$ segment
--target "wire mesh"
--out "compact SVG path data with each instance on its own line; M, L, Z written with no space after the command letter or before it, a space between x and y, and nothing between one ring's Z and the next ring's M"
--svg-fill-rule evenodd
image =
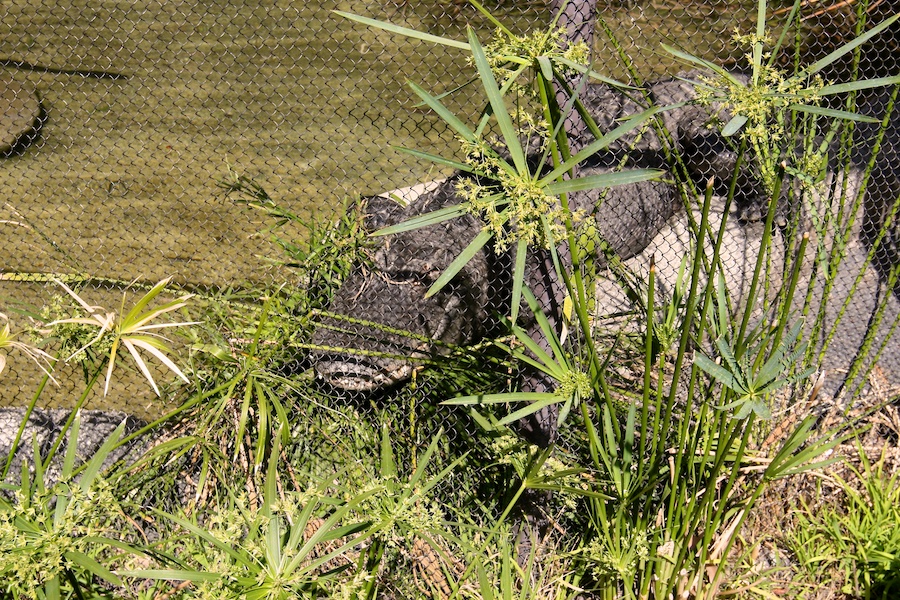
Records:
M475 73L461 52L360 26L331 12L338 9L461 40L470 24L484 41L493 27L467 3L454 0L289 2L179 0L73 1L4 0L0 6L0 128L0 224L4 237L0 294L11 307L42 306L57 289L40 283L50 274L84 274L91 303L115 307L127 282L173 276L181 285L199 290L285 281L301 286L291 269L270 264L281 250L264 234L267 220L223 192L221 182L237 172L262 184L279 206L305 219L330 219L346 210L347 202L451 176L451 172L395 151L397 145L452 156L459 150L453 134L434 114L418 105L407 79L438 95ZM317 367L331 383L296 401L309 412L297 427L321 426L314 435L296 429L293 464L309 463L313 479L347 457L330 440L378 445L377 436L358 440L357 417L391 423L406 465L438 430L461 448L479 427L467 411L436 403L463 390L516 388L523 377L494 345L459 351L497 331L490 326L508 298L509 256L484 254L441 295L426 301L423 293L479 228L473 218L469 222L373 244L327 310L312 313L317 349L288 364L269 365L280 373L295 376ZM898 140L887 136L871 177L874 190L860 208L854 236L846 245L826 239L802 275L808 281L825 280L821 259L837 251L848 255L828 303L814 284L807 312L824 314L818 344L827 338L832 349L823 356L831 394L865 383L865 373L847 373L848 361L869 345L878 349L899 320L895 289L887 289L900 253L896 226L881 230L896 208ZM595 6L592 63L602 74L641 85L665 80L684 69L660 44L664 43L735 69L744 61L731 39L733 30L753 31L756 3L704 0L602 0ZM637 188L634 202L668 214L617 215L610 235L645 228L628 264L641 280L654 256L663 294L674 295L679 265L691 246L686 218L653 187ZM802 3L798 61L813 62L895 12L897 3L887 0L861 11L857 2ZM734 298L747 295L763 223L735 212L724 257ZM108 396L96 391L86 406L130 413L149 420L166 409L136 372L115 380ZM602 332L635 331L621 287L606 278L597 285L597 343L610 354L621 339ZM866 46L858 65L844 59L825 74L837 81L854 71L863 79L898 74L896 27ZM486 5L504 23L523 32L546 28L558 3L500 1ZM440 590L453 565L434 570L434 549L413 539L394 562L415 567L418 590ZM0 406L23 406L31 399L40 372L26 361L8 365L0 383ZM424 208L421 199L407 211L370 197L368 229L374 230ZM485 103L473 85L443 99L452 111L471 122ZM79 374L74 366L45 397L50 405L69 406L77 393ZM542 286L538 258L529 268L536 297L559 310L560 289ZM889 381L900 382L900 351L889 343L876 355ZM889 105L883 90L860 95L862 111L880 119ZM770 264L790 265L789 229L782 228ZM611 365L610 379L622 388L638 385L625 362ZM707 164L695 153L692 167L698 183L719 170L715 155ZM860 126L857 165L867 162L875 130ZM790 270L776 268L761 295L764 307ZM539 438L553 413L519 428ZM595 103L598 119L616 123L601 95ZM857 185L858 173L831 177L831 186ZM454 189L445 184L422 195L430 201ZM775 24L790 7L771 4L770 19ZM827 330L838 314L850 316L837 332ZM331 425L320 425L314 411L331 411ZM240 354L239 332L229 341ZM401 359L411 354L421 359L415 365Z
M469 24L486 40L493 26L468 5L454 0L343 2L129 0L117 2L4 0L0 6L0 57L5 155L0 164L0 223L5 237L0 294L13 307L40 306L58 289L41 283L47 274L86 274L94 284L87 292L95 303L113 307L130 280L153 281L172 275L184 286L201 289L295 281L291 269L270 264L281 250L260 232L269 224L258 213L224 195L220 183L236 171L262 184L280 206L303 218L333 218L345 211L348 201L447 177L452 173L393 150L398 145L453 156L457 149L452 130L418 104L406 80L440 94L474 73L461 52L358 25L331 12L338 9L461 40ZM357 268L358 288L342 287L341 315L321 314L313 319L337 332L313 340L330 347L355 346L388 354L431 353L420 341L451 331L442 354L487 335L488 308L502 304L504 258L489 257L456 289L428 304L415 300L460 248L456 232L447 231L368 250L372 262ZM732 30L753 31L756 5L752 2L611 0L597 3L593 63L603 74L629 82L635 72L647 82L663 80L684 67L660 48L662 42L735 68L744 59L731 41ZM865 230L846 244L846 267L827 306L814 291L810 312L849 314L824 360L835 372L831 392L859 383L857 373L845 384L841 370L865 343L878 346L898 321L897 305L885 283L897 265L897 227L888 229L874 257L868 252L893 207L898 192L895 138L885 138L872 194L857 224ZM875 2L862 24L856 3L804 3L800 61L812 62L895 11L896 2ZM427 367L396 370L390 390L373 395L362 385L328 388L331 400L369 414L451 394L446 373ZM667 213L629 266L645 275L652 255L670 294L691 234ZM95 393L88 406L150 416L163 410L140 376L117 381L106 399ZM856 68L863 78L897 74L896 30L891 29L866 48L858 65L843 61L826 74L837 80ZM745 295L761 222L738 225L736 217L728 261L736 298ZM453 432L478 429L464 411L431 405L402 430L412 448L441 427ZM501 1L487 5L501 21L524 32L546 27L552 15L546 3ZM26 363L15 363L2 374L0 405L26 405L39 372ZM489 347L475 370L499 390L515 384L516 374ZM452 111L472 121L484 103L471 86L444 99ZM620 288L600 283L597 303L611 316L626 310ZM887 95L878 91L861 95L861 109L880 119L887 107ZM891 375L900 375L900 353L890 344L880 352L881 366ZM410 329L422 337L372 342L373 330ZM360 355L344 361L342 376L369 377ZM299 373L326 359L315 354L282 369ZM52 402L64 407L76 392L67 386L51 392ZM790 250L783 244L772 262L784 264ZM858 163L863 163L872 140L864 135ZM854 284L863 291L844 305ZM694 164L699 175L718 166ZM813 263L805 277L821 277ZM772 22L784 12L773 4Z

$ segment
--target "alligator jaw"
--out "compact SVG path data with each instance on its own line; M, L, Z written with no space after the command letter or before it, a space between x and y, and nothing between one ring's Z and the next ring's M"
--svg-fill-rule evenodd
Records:
M318 362L315 369L317 376L333 387L345 390L367 392L392 386L409 379L414 367L408 363L391 364L391 368L379 367L371 363L340 357L336 357L332 359L323 359Z

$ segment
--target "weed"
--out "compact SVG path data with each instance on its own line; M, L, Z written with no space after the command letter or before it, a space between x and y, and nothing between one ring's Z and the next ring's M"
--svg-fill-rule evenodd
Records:
M800 571L807 580L816 581L823 572L835 573L840 579L842 593L855 597L888 599L895 596L900 589L900 553L900 473L888 474L884 469L884 455L874 463L869 460L863 447L857 444L860 468L846 465L853 479L844 479L836 475L831 476L840 490L843 502L839 505L829 503L819 506L808 506L797 514L797 525L787 536L787 542L800 564Z

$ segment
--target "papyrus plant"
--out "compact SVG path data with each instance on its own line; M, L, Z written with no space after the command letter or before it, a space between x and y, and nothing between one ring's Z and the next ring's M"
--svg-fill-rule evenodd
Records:
M157 332L163 329L192 325L197 322L158 322L159 317L185 307L192 295L184 295L152 309L147 308L151 302L158 297L172 278L166 278L157 283L126 312L124 294L119 312L111 311L89 304L67 285L57 280L59 284L78 304L86 315L60 319L47 323L48 328L66 324L81 325L97 329L94 337L73 352L65 361L83 358L87 350L101 345L104 349L102 361L106 368L104 394L108 394L110 383L120 350L125 348L156 394L161 395L158 386L139 350L146 352L155 358L173 373L186 382L188 378L167 354L171 352L166 344L168 340Z
M790 427L772 448L757 449L759 418L769 416L768 394L778 388L789 396L788 403L817 391L804 388L811 365L805 364L802 332L789 317L805 241L798 235L799 257L781 273L787 280L771 314L774 322L754 329L758 292L767 286L767 262L783 181L793 175L810 184L819 180L830 140L817 139L819 120L866 121L846 111L817 106L817 98L895 82L890 79L832 84L816 81L816 73L879 33L877 29L796 75L777 74L764 51L766 3L760 1L757 31L749 39L754 72L747 83L715 65L673 49L677 56L710 70L698 102L721 102L735 116L720 129L726 138L735 137L743 160L755 160L770 199L760 251L746 303L716 291L728 211L717 229L710 227L712 184L699 204L699 218L690 221L691 245L683 271L689 274L679 292L683 306L674 312L681 325L668 342L669 352L656 352L659 328L671 328L674 317L658 323L655 274L651 267L637 316L638 348L611 348L605 356L591 317L586 288L595 282L582 280L577 269L569 274L556 259L559 279L567 284L573 317L566 342L546 322L542 328L550 350L538 348L521 330L511 330L525 349L515 357L557 381L556 395L484 394L453 400L462 405L510 404L525 407L500 420L481 420L495 430L552 402L563 406L559 414L579 417L579 428L571 433L591 482L581 492L580 546L577 553L578 584L605 598L715 597L726 584L726 561L746 518L764 489L773 481L821 466L820 457L838 443L832 436L817 437L811 416ZM473 129L449 112L437 96L413 87L423 103L434 110L463 141L465 159L448 159L417 151L413 154L477 176L477 185L459 190L464 202L381 232L391 233L475 212L487 218L484 229L434 286L446 284L466 261L493 239L513 248L513 317L520 299L529 295L522 288L526 249L531 242L552 249L566 241L578 265L576 216L569 208L566 194L611 180L564 178L577 163L658 113L654 107L599 138L573 156L567 154L567 139L554 93L561 69L550 55L511 57L501 76L487 48L528 48L530 44L482 45L470 29L466 42L453 41L362 18L349 17L386 30L469 51L489 106ZM508 490L515 501L529 489L564 491L552 475L536 476L554 449L532 449L530 466ZM539 118L522 119L506 102L517 88L512 77L531 75ZM635 355L636 378L627 381L632 389L617 388L611 366L614 350ZM519 141L541 131L549 132L536 161L529 163L529 147ZM512 197L520 193L525 205L547 214L535 229L522 226L530 220ZM500 132L498 153L482 136L490 123ZM791 153L796 139L807 144L813 153ZM720 364L698 352L714 346ZM790 124L790 130L772 127L775 121ZM541 204L556 194L559 204ZM790 32L790 19L781 40ZM541 323L540 306L534 317Z
M15 599L45 598L49 600L93 596L100 587L97 581L118 587L122 583L111 567L112 561L124 554L139 554L138 550L124 541L120 534L124 514L111 487L101 475L101 470L111 451L119 444L124 428L124 422L108 437L86 464L78 468L77 443L81 420L76 414L72 423L64 456L59 481L51 485L48 481L40 452L35 441L31 470L23 460L20 485L0 484L0 488L10 496L0 495L0 596Z

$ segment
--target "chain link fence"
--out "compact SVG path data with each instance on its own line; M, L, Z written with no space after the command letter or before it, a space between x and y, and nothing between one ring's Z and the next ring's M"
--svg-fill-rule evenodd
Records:
M440 94L473 74L462 52L361 26L331 12L338 9L461 40L469 24L486 40L493 28L476 10L462 2L217 3L199 2L83 2L61 5L10 0L1 5L0 62L5 89L6 156L0 165L1 223L5 236L3 268L10 280L0 282L0 292L11 306L41 306L57 288L27 281L30 274L86 274L103 282L96 296L115 305L122 285L132 280L155 281L171 275L183 285L199 288L250 285L291 279L291 270L270 266L280 250L261 231L269 224L260 214L225 197L219 184L236 172L260 182L280 206L305 219L331 219L345 209L347 200L446 177L450 173L392 149L398 145L452 156L456 150L452 132L418 102L406 83L408 79ZM752 31L754 3L694 2L614 2L598 4L593 61L600 72L627 82L632 72L652 82L684 68L661 48L664 43L733 67L743 60L731 40L733 30ZM803 61L816 60L852 37L858 18L857 5L804 4ZM500 2L487 6L502 21L524 32L547 26L552 12L544 2ZM857 68L865 78L894 74L897 70L895 41L891 29L867 47ZM6 375L1 397L9 406L26 401L33 372L16 364ZM145 411L155 398L144 386L119 388L106 407ZM449 109L472 120L484 102L472 88L446 97ZM678 261L686 249L671 238L655 242L634 265L655 252L658 260ZM894 4L878 1L868 13L866 28L885 19ZM871 306L852 306L860 336L866 331ZM878 276L869 273L864 285L879 287L891 265ZM884 94L874 96L872 112L879 117L885 108ZM853 66L846 60L827 75L840 78ZM883 156L895 157L894 139L885 139ZM788 9L772 6L773 23ZM881 292L871 291L871 303L878 304ZM893 179L892 166L877 175ZM60 404L74 390L62 388ZM383 316L369 313L364 317L379 322ZM882 247L896 243L890 234Z
M87 2L64 5L8 0L1 5L0 62L5 89L6 156L0 165L5 273L0 292L11 306L41 306L58 288L46 285L47 274L90 276L97 284L94 297L115 305L122 286L133 280L155 281L170 275L183 285L200 289L291 281L291 271L271 264L280 251L262 231L271 223L223 193L221 183L236 173L261 183L278 205L306 220L334 219L352 199L446 177L450 172L394 150L397 145L452 156L457 151L451 130L416 101L407 80L440 94L473 74L462 52L358 25L331 12L338 9L461 40L469 24L486 40L493 26L466 2L349 2L329 3ZM661 45L665 44L736 68L743 60L732 40L732 32L753 30L756 4L713 2L600 2L592 62L603 74L629 82L636 73L646 81L660 80L684 69ZM817 60L852 37L861 13L856 5L804 4L801 61ZM548 27L552 9L546 3L501 1L488 6L498 19L524 32ZM864 78L891 75L897 70L894 36L891 29L867 47L857 68ZM654 253L663 273L678 267L687 234L673 225L667 239L658 239L632 264L639 272ZM142 385L121 384L104 406L145 413L156 397ZM23 404L36 371L15 364L6 375L2 395L5 405ZM471 121L485 102L472 85L444 99L451 110ZM852 353L882 295L873 288L869 304L849 307L861 320L843 354ZM873 3L862 31L890 15L892 2ZM870 108L875 117L884 113L884 94L878 92ZM844 60L827 75L841 78L854 66ZM863 283L877 289L891 265ZM883 156L894 157L893 139L885 139ZM789 9L771 6L773 24ZM390 317L369 312L363 317L379 323ZM59 390L60 405L76 388ZM893 180L892 167L875 174ZM889 234L883 247L896 243Z
M0 143L0 226L4 235L0 296L14 323L27 325L28 307L41 307L60 289L47 281L52 273L78 278L91 302L115 308L128 282L173 278L193 290L264 286L283 281L300 286L290 268L273 264L282 251L264 231L272 222L224 193L221 184L239 174L260 183L280 207L306 220L334 220L355 200L451 176L451 172L392 149L396 145L454 157L459 148L452 131L419 102L405 82L413 81L438 95L475 74L462 52L361 26L331 12L341 10L461 41L469 24L486 41L494 27L468 4L456 0L299 2L143 0L107 1L0 0ZM821 309L826 324L842 318L842 329L816 333L832 349L823 355L831 395L866 381L876 358L884 385L900 383L900 354L894 344L882 345L896 324L896 229L878 234L894 207L900 137L883 140L879 192L861 210L854 237L842 248L827 239L802 275L810 282L825 276L815 267L822 252L845 251L847 258L826 306L821 287L811 286L811 314ZM663 43L736 69L743 63L731 33L754 30L756 3L691 0L612 0L598 3L592 64L603 74L627 82L638 73L645 83L666 79L685 67L661 48ZM503 279L478 280L498 265L486 264L432 308L412 296L372 298L379 288L362 276L331 308L357 321L319 314L315 321L338 331L312 340L320 345L426 356L431 350L389 330L412 329L426 338L445 336L449 349L487 334L461 306L497 306ZM396 411L397 437L413 448L440 428L450 432L448 444L466 444L464 433L479 430L469 414L423 400L453 396L454 373L388 361L373 365L360 358L321 352L278 367L284 375L310 372L315 363L337 362L318 401L363 414ZM860 16L855 3L804 3L800 61L816 61L853 36ZM665 215L628 265L642 276L654 256L665 294L674 294L677 270L691 246L685 215ZM725 257L736 299L746 294L763 224L739 222L735 213ZM108 396L92 398L88 407L120 410L149 419L164 409L137 372L115 381ZM844 60L826 75L838 80L854 69L867 78L897 74L896 30L890 30L866 47L858 66ZM546 28L553 15L545 2L501 0L486 5L500 21L523 32ZM488 352L459 368L468 385L510 388L519 378L510 365ZM8 364L0 386L0 406L23 406L31 399L40 371L23 360ZM392 260L434 260L456 233L448 230L405 250L398 239L390 256L363 273L366 277ZM320 466L345 458L333 443L353 429L300 437L296 460L317 456ZM611 332L629 328L622 288L607 281L598 284L598 306ZM453 112L472 123L485 103L474 85L443 98ZM77 367L61 367L60 385L47 393L48 405L70 406L82 385ZM895 1L873 2L862 31L896 11ZM880 119L888 105L884 92L862 95L862 108ZM865 347L875 348L862 373L846 373L847 363ZM371 229L397 220L398 210L370 213ZM389 287L417 274L397 269L378 280ZM771 263L789 265L791 248L781 243ZM622 364L610 371L626 387L633 374ZM419 566L428 562L412 550L400 560ZM772 5L774 24L790 6ZM715 160L693 170L716 175ZM304 237L297 225L278 235ZM845 181L838 175L829 180L838 188ZM379 377L402 386L380 386ZM408 279L409 290L424 283ZM882 251L870 251L877 237Z
M81 273L116 281L155 280L171 275L185 284L222 286L287 277L259 258L275 253L266 236L254 235L266 225L257 214L224 199L217 185L232 170L261 182L281 205L304 217L335 215L346 198L400 188L448 174L390 148L400 146L454 152L452 135L432 114L418 106L406 80L440 92L470 69L460 52L359 26L330 12L339 9L462 40L466 24L474 25L485 40L492 26L468 4L447 1L430 3L357 2L323 3L89 2L61 5L10 0L3 3L0 50L6 94L40 101L4 117L27 130L0 166L5 255L2 268L7 272ZM695 2L601 2L596 12L641 76L652 80L683 68L661 49L662 42L727 64L739 60L730 38L733 29L751 30L755 6L751 3ZM821 57L854 31L854 6L810 5L804 8L809 57ZM500 20L524 31L547 26L551 11L543 2L504 2L488 5ZM604 31L597 28L594 62L603 73L627 81L629 73ZM863 58L863 72L870 77L896 71L892 37L886 35ZM4 297L40 304L38 288L20 283L2 283ZM447 100L451 110L472 117L484 100L465 91ZM875 3L869 23L885 18L892 3Z

